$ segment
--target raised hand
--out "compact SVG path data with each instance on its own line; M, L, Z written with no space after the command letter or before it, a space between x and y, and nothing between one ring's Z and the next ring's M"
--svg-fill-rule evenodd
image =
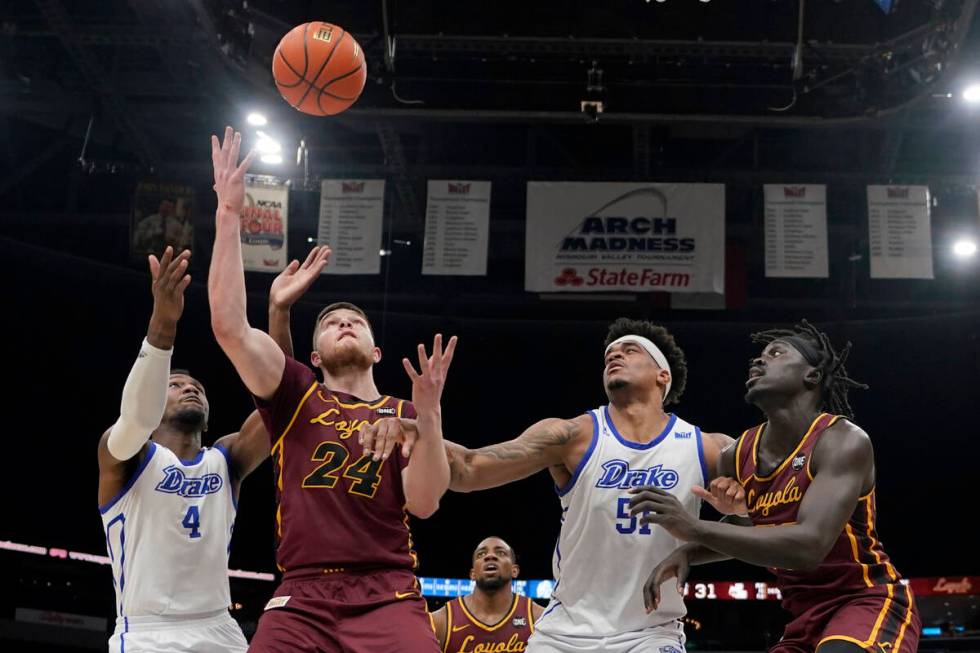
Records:
M288 309L308 290L314 281L318 278L329 259L331 251L328 245L313 247L304 261L301 265L298 260L294 260L276 277L271 286L269 300L271 305L280 309Z
M192 278L186 273L191 252L185 249L175 257L173 248L168 246L160 259L153 255L148 256L148 260L152 281L151 287L154 303L147 338L151 345L164 349L172 348L177 323L182 314L184 306L184 293Z
M697 486L692 487L692 492L706 501L721 514L728 515L737 515L744 516L748 514L748 509L743 486L734 479L729 477L720 477L712 480L707 489Z
M230 126L225 129L223 141L219 144L218 136L212 135L211 139L212 147L212 159L214 171L214 188L218 201L218 211L222 210L236 214L240 214L244 204L245 192L244 177L254 157L254 151L250 152L240 164L238 163L241 141L241 134L232 130Z
M396 445L401 445L401 450L403 457L408 458L418 438L418 429L414 420L395 417L383 418L373 424L367 424L359 430L359 442L362 446L365 455L372 455L374 460L387 460Z
M429 357L423 344L418 345L419 370L418 374L407 357L403 359L403 365L413 383L412 400L416 410L420 415L424 413L434 413L439 411L441 397L449 367L453 357L457 342L456 336L451 337L444 353L442 346L442 334L437 334L434 339L433 346L433 355Z

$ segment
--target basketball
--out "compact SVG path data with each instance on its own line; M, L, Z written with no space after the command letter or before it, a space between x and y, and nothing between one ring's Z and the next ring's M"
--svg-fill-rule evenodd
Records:
M321 116L338 114L350 107L359 97L365 84L366 68L362 49L350 33L338 26L318 20L296 26L283 37L274 52L272 70L276 85L283 98L295 109L311 115Z

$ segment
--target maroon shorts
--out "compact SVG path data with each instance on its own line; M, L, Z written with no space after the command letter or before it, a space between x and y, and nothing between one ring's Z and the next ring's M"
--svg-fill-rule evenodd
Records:
M852 594L814 604L788 624L779 643L770 649L770 653L814 653L823 642L840 640L852 643L874 653L916 653L922 625L910 589L902 584L889 584L866 589L858 594Z
M257 631L250 644L249 651L276 653L374 653L390 651L408 651L424 653L438 653L439 649L425 601L421 596L415 575L407 570L362 571L286 577L275 592L258 623Z

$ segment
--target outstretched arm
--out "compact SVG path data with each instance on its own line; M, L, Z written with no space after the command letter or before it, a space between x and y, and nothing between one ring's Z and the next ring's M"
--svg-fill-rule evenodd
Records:
M440 400L447 373L453 357L457 339L453 335L443 353L441 334L437 334L434 339L432 356L427 358L424 345L418 345L420 372L416 372L407 357L401 362L412 381L412 403L418 415L418 438L413 455L402 472L402 481L407 510L417 517L428 518L438 509L439 502L449 485L449 468L442 435Z
M98 457L100 471L99 502L103 504L117 494L128 478L139 454L144 453L151 433L159 426L165 411L170 371L170 362L177 324L183 309L183 294L191 279L186 273L190 252L185 250L175 257L172 248L168 247L159 262L155 256L149 257L154 303L145 340L124 386L119 417L113 426L104 433L99 442Z
M290 328L290 308L309 288L319 276L327 263L331 252L330 248L325 245L312 248L304 262L300 264L298 260L293 260L274 280L270 289L269 304L269 333L286 356L295 358Z
M641 488L634 498L633 510L637 512L653 511L641 518L641 522L661 524L676 537L702 544L710 549L756 565L789 569L810 569L820 564L832 547L854 510L873 469L873 452L870 440L865 432L850 422L843 420L826 430L814 456L819 458L815 475L801 502L796 523L773 528L743 528L727 523L709 522L691 518L671 495L653 488Z
M246 296L240 234L240 219L245 197L244 177L253 157L252 152L238 165L241 136L227 127L220 147L216 136L212 136L212 156L214 168L214 188L218 198L215 241L208 281L208 290L212 328L219 344L231 361L248 389L252 394L264 399L270 399L280 384L285 363L284 354L269 335L249 325L246 313Z
M522 479L549 467L561 467L571 472L585 453L591 440L592 420L587 414L568 420L550 418L539 421L513 440L475 449L471 449L447 440L443 440L451 474L449 489L458 492L468 492L495 487ZM359 439L366 452L373 452L376 460L387 459L395 446L400 446L403 457L410 457L418 439L418 425L415 420L400 418L385 418L360 430Z

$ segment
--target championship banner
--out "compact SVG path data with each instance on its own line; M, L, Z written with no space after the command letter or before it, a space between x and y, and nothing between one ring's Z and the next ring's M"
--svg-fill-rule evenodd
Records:
M672 184L561 182L529 182L527 190L526 259L525 290L539 292L651 291L724 293L725 257L725 187L721 184Z
M323 274L376 274L380 272L380 253L382 238L385 180L328 179L321 181L321 191L318 236L318 244L331 246L332 251L330 262L323 270Z
M804 278L825 278L829 277L826 199L826 185L796 185L768 184L764 186L765 208L765 277Z
M193 227L194 191L192 187L180 184L160 182L139 182L135 190L131 229L130 247L132 256L139 257L154 254L159 257L166 246L173 246L176 252L186 249L191 249L193 245Z
M487 261L491 181L428 180L427 185L427 202L422 274L435 275L486 276Z
M241 217L241 238L244 269L248 271L278 272L284 269L288 260L285 240L288 220L288 188L282 185L262 184L253 181L246 184L246 195Z
M870 273L872 278L913 278L934 279L932 252L930 214L930 197L929 188L925 186L892 186L872 185L867 187L870 252Z

